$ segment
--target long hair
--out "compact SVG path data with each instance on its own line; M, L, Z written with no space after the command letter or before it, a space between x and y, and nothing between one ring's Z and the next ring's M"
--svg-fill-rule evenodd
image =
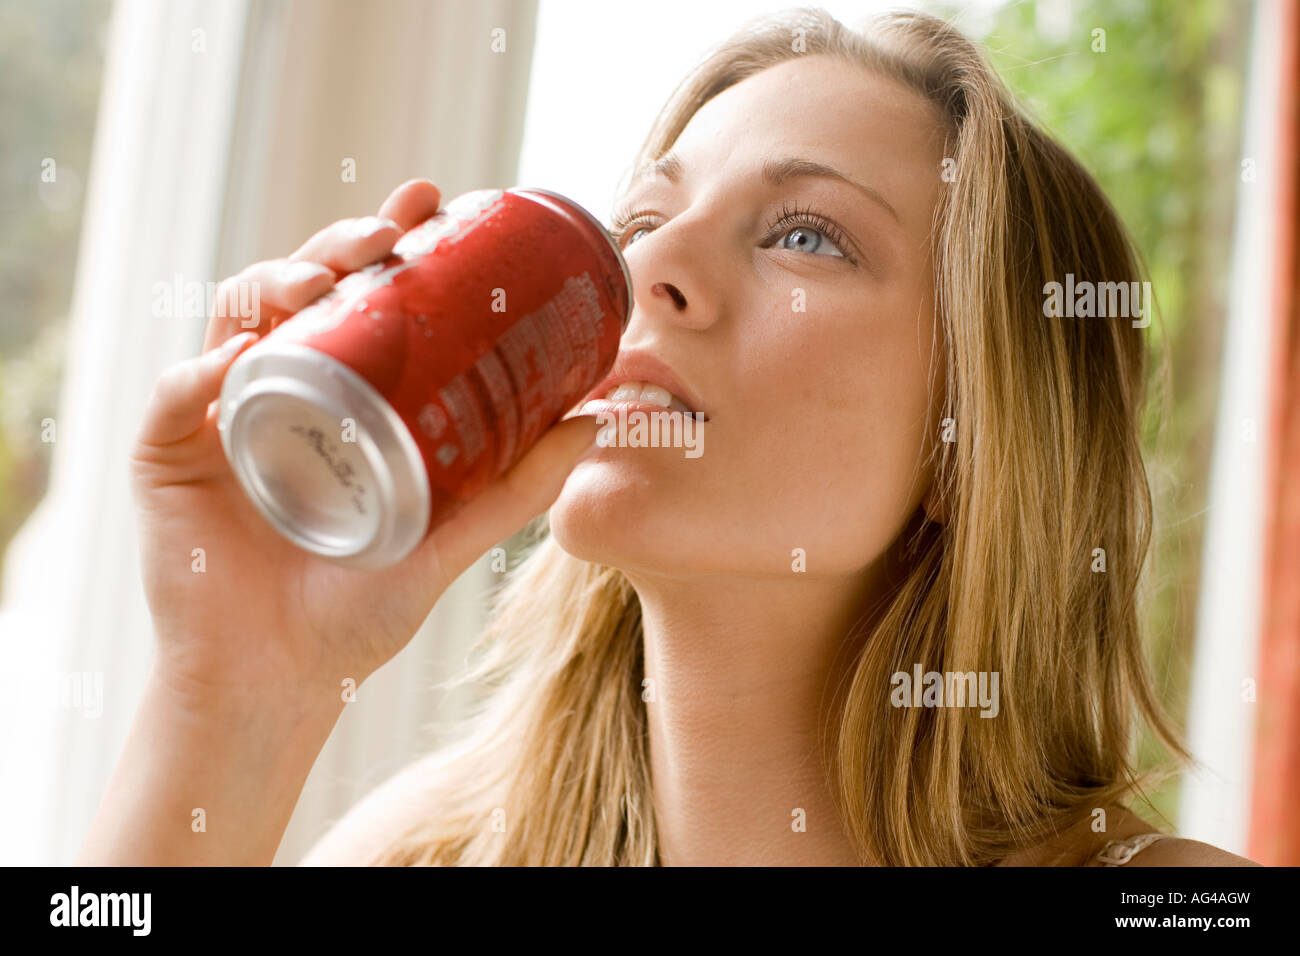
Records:
M1139 718L1180 761L1188 758L1150 686L1140 640L1138 587L1151 536L1152 500L1139 446L1148 358L1141 330L1124 318L1045 317L1045 287L1070 275L1099 282L1139 282L1142 263L1114 209L1088 171L1022 113L980 48L942 19L916 13L889 14L851 31L821 10L802 8L752 21L709 54L675 90L637 155L638 168L665 154L702 104L750 75L798 56L824 54L902 82L936 105L946 128L944 183L933 223L934 287L946 362L942 420L947 434L933 448L943 522L925 521L904 536L905 567L853 662L841 712L823 743L841 820L864 865L986 865L1050 838L1096 809L1128 799L1144 783L1132 759ZM369 861L378 864L658 864L649 764L640 605L621 572L567 555L544 530L497 594L476 665L463 677L485 690L459 741L438 756L429 814ZM890 704L891 676L920 662L927 671L1000 674L1000 714L985 720L974 707L897 707Z

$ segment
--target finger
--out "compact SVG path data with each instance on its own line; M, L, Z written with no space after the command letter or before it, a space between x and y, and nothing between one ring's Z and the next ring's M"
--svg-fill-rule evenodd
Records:
M395 188L379 209L379 216L395 221L405 232L437 213L441 198L440 190L428 179L412 179Z
M238 274L223 281L218 288L212 317L208 325L203 346L204 353L243 331L254 331L260 336L267 334L279 320L300 310L333 287L335 279L333 271L318 263L277 259L254 263Z
M491 547L515 532L553 504L577 460L593 446L598 431L596 416L584 416L558 422L509 470L493 482L420 545L413 560L423 563L448 586Z
M396 222L376 216L368 216L357 219L346 219L335 222L316 233L288 257L294 261L306 260L326 265L340 277L382 259L388 254L404 230Z
M230 365L247 344L258 338L254 332L243 332L224 342L220 347L196 357L184 360L169 367L158 378L146 406L139 434L139 442L151 445L167 445L187 438L205 424L209 404L218 398L225 373Z

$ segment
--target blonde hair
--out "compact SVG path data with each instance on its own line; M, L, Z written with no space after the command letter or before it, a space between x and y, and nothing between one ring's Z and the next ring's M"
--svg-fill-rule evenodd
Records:
M1152 504L1139 444L1147 358L1141 332L1124 319L1043 317L1044 285L1069 273L1102 281L1138 281L1142 265L1116 213L1086 170L1023 115L980 49L942 19L917 13L887 14L858 34L816 9L802 8L754 21L715 49L675 91L640 150L637 168L663 155L704 102L752 74L800 55L826 54L902 82L934 104L944 121L955 180L944 184L933 224L935 282L946 362L943 416L955 422L955 442L936 443L935 469L945 520L922 522L904 537L905 569L854 664L841 715L825 744L844 827L866 865L983 865L1041 842L1142 785L1131 759L1136 714L1179 759L1187 758L1149 685L1140 639L1136 593L1150 538ZM425 818L368 862L380 864L658 864L647 741L640 605L622 573L569 556L545 532L499 591L477 666L464 676L487 690L458 744L441 752L432 771L438 791ZM939 672L999 672L1004 689L1000 715L988 721L973 707L892 707L889 677L916 662ZM1105 549L1105 573L1091 573L1095 548Z

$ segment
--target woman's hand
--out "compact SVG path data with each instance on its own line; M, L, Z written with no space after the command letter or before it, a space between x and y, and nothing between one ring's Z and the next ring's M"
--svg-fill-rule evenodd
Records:
M448 585L495 543L510 535L553 502L574 462L595 437L593 418L560 422L515 467L427 539L402 564L373 572L343 567L297 547L273 529L244 495L221 450L214 404L229 364L255 338L241 330L240 316L215 314L208 325L203 354L165 370L149 402L132 458L133 488L137 507L145 588L157 629L161 666L199 692L280 691L293 687L337 693L347 678L360 682L404 647ZM428 181L410 181L391 193L376 217L338 221L317 233L287 259L258 262L220 285L218 303L261 302L256 332L262 334L327 291L344 275L386 257L401 234L437 212L440 192ZM247 283L256 283L258 297L251 296Z
M158 378L130 458L144 584L155 627L157 654L136 718L80 855L80 864L270 864L308 774L341 711L345 681L360 683L407 644L446 587L492 546L551 505L575 462L596 437L596 420L589 416L560 421L517 464L430 536L401 564L374 572L347 568L300 549L273 529L245 496L223 455L216 423L217 401L226 370L243 347L324 293L343 275L386 257L401 234L436 213L441 195L428 181L410 181L391 193L376 217L339 221L317 233L287 259L256 263L222 284L201 355L170 367ZM243 319L226 305L260 300L260 315Z

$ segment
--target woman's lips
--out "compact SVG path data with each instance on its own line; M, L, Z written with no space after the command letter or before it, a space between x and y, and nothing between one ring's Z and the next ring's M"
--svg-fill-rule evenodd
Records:
M666 400L662 394L655 394L653 398L666 404L673 397L690 412L696 412L700 407L692 389L679 378L668 363L646 348L629 348L618 353L608 375L587 395L584 404L593 401L610 401L610 392L621 386L639 386L642 392L647 387L668 392L670 398ZM623 399L635 401L638 395L628 394ZM642 402L651 396L641 395ZM702 419L707 420L709 416L705 414Z

